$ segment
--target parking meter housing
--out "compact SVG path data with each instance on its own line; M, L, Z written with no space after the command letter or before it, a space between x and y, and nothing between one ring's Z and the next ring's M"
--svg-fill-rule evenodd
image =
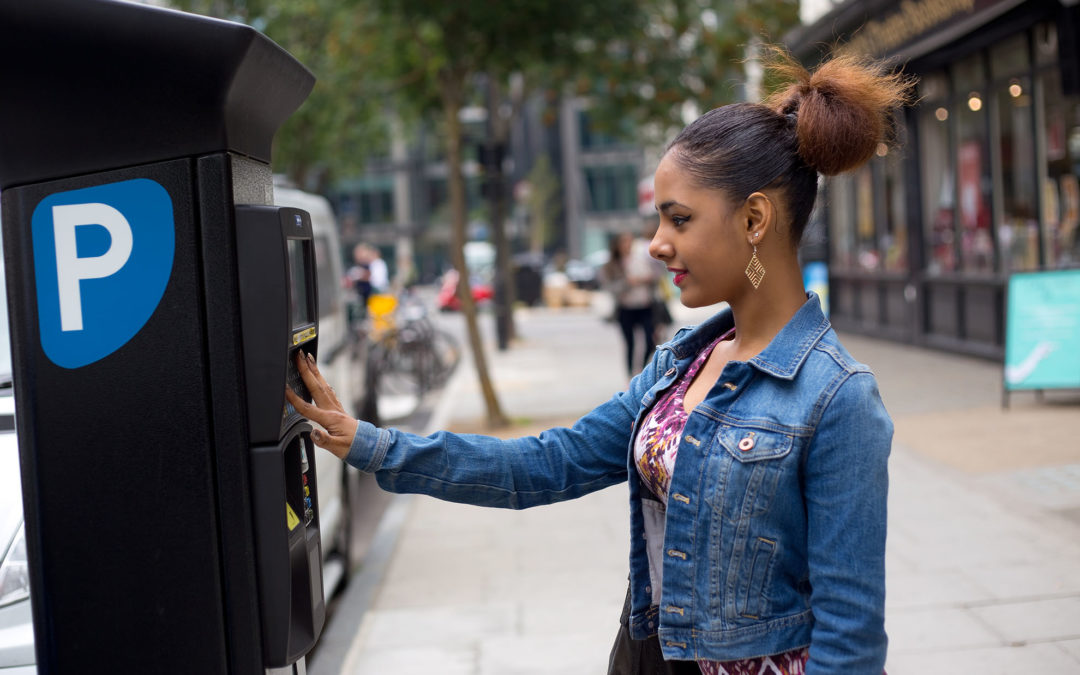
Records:
M309 94L315 78L268 38L246 26L147 6L109 0L43 0L0 4L6 104L0 107L0 192L25 515L39 672L262 673L300 660L318 637L323 615L317 505L309 519L304 512L304 457L311 449L306 421L281 425L282 405L267 414L279 418L277 438L252 437L251 382L260 376L248 363L263 341L278 341L278 352L288 359L289 325L278 334L259 334L243 326L238 206L272 204L271 143L278 128ZM286 587L266 581L284 570L292 577ZM313 460L308 497L317 504ZM278 380L273 394L281 401L285 382ZM315 325L307 348L317 347ZM292 525L290 509L304 525ZM265 268L264 275L289 273Z

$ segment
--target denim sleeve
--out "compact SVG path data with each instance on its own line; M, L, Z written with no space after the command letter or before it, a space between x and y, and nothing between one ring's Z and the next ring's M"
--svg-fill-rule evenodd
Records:
M834 383L835 392L827 404L806 460L805 493L808 523L808 563L812 589L811 606L815 620L806 675L883 675L887 642L884 625L886 512L888 482L887 463L894 428L879 396L876 380L870 372L857 372Z
M361 420L346 460L349 464L365 472L373 473L382 488L391 492L424 494L445 500L487 506L518 509L575 498L625 480L627 476L627 455L632 427L642 396L655 380L656 364L655 362L632 381L629 389L616 395L581 418L570 428L555 428L542 432L539 436L504 440L486 436L440 431L426 437L391 429L381 429Z

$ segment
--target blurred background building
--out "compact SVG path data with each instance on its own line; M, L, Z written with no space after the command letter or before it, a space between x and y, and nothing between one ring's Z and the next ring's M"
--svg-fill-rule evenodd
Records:
M507 228L513 250L520 253L538 248L548 254L577 260L606 249L609 233L640 230L637 187L642 176L651 175L652 167L645 165L645 150L632 141L633 133L615 134L600 131L591 123L586 98L570 97L553 101L542 95L527 103L512 127L509 146L500 157L513 193ZM431 281L448 267L450 241L445 159L429 130L422 129L412 143L393 143L390 156L369 160L362 174L336 182L331 191L346 243L363 240L379 247L390 261L400 237L411 238L419 280ZM469 240L488 240L483 170L485 130L488 113L484 107L470 107L462 111L467 136L465 166L470 214ZM557 204L543 233L533 233L535 214L529 209L530 193L546 180L555 185Z

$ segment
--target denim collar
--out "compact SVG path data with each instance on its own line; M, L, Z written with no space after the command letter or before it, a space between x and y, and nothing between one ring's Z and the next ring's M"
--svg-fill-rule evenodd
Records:
M747 362L764 373L782 379L792 380L812 349L830 328L830 323L822 312L818 296L812 292L807 292L807 300L762 352ZM683 335L676 336L668 345L676 359L682 360L696 355L718 336L734 327L734 320L730 307L726 307L712 317Z

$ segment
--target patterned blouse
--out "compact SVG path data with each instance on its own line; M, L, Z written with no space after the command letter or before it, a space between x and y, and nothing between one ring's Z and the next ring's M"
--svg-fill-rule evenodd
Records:
M635 463L641 479L665 507L668 500L668 493L681 435L689 415L684 408L684 400L687 389L715 346L722 340L731 339L735 333L733 329L704 348L678 383L660 398L646 416L634 444ZM725 662L702 660L697 663L703 675L804 675L809 648L802 647L780 654Z

